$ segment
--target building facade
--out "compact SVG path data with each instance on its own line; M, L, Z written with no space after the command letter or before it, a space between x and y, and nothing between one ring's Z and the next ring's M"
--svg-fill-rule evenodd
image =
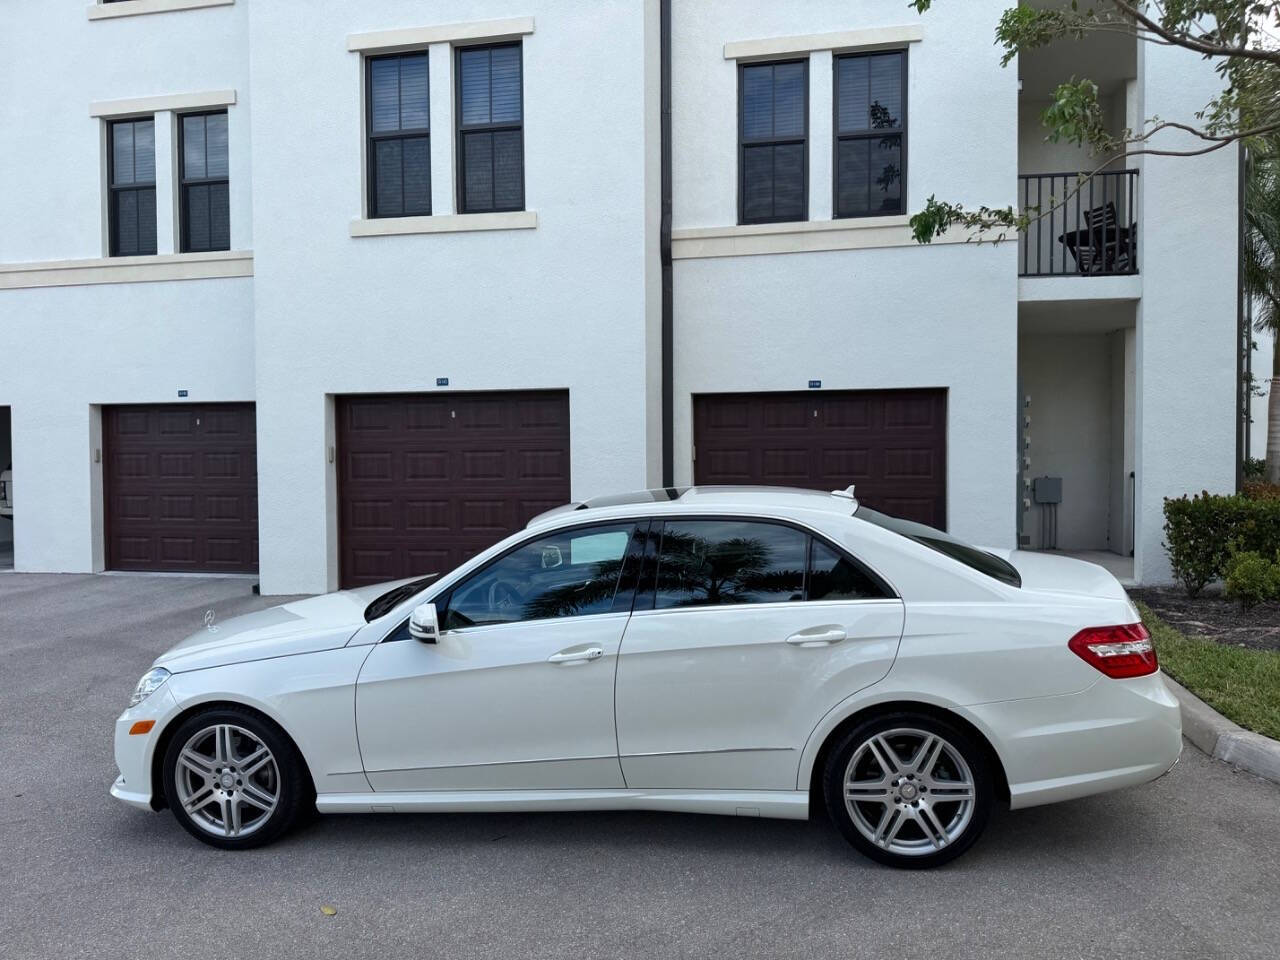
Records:
M1152 116L1189 116L1214 93L1216 75L1194 56L1111 35L1057 44L1003 68L991 36L1006 0L938 4L921 18L898 0L780 4L757 0L437 0L320 0L65 0L5 10L0 206L0 469L13 462L13 567L24 572L120 570L257 573L264 593L314 592L452 566L556 503L649 485L733 482L857 488L865 502L992 546L1108 553L1140 583L1170 577L1161 541L1162 498L1235 483L1237 167L1231 150L1191 160L1139 156L1077 186L1101 161L1046 139L1037 119L1056 83L1076 74L1096 79L1115 130ZM919 246L906 221L931 196L967 204L1036 206L1045 213L1024 236L977 244L956 233Z

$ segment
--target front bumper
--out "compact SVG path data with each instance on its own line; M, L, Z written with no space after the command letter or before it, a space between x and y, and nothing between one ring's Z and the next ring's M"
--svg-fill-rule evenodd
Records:
M966 709L976 724L990 733L1009 781L1011 808L1027 807L1081 797L1154 780L1166 773L1178 759L1182 748L1180 707L1166 686L1160 672L1122 681L1103 677L1087 690L1072 695L975 705Z
M167 721L177 709L177 701L166 684L140 703L124 711L116 721L114 739L114 752L119 775L110 788L112 796L134 807L147 810L153 809L151 770L155 749ZM156 723L148 733L135 735L128 733L134 724L143 720L152 720Z

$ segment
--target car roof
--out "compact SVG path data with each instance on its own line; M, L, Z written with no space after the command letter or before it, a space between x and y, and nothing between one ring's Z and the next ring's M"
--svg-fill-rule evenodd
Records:
M843 491L824 492L808 489L773 486L725 485L697 485L699 486L659 488L598 497L561 506L535 516L528 524L528 528L539 527L558 520L588 520L594 511L605 517L621 513L634 513L637 507L647 514L682 513L704 509L714 512L741 510L750 512L776 510L801 510L818 511L851 516L858 506L851 487Z

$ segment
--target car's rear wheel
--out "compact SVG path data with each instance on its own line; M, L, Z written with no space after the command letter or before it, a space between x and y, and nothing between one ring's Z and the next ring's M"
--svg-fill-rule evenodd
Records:
M993 799L992 773L985 753L968 734L944 720L927 714L893 713L868 719L847 732L829 753L824 774L824 792L829 814L850 843L866 856L889 865L908 869L938 866L959 856L974 843L987 823Z
M277 726L251 710L229 707L202 711L183 722L170 738L164 761L165 792L178 823L200 840L223 849L244 849L270 843L296 823L310 799L310 781L296 748Z

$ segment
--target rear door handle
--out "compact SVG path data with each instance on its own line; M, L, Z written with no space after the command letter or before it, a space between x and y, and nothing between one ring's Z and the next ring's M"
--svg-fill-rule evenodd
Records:
M799 631L786 638L787 643L803 647L829 646L847 639L847 634L845 630L835 626L822 626Z
M551 663L569 663L593 661L602 657L604 652L600 646L591 646L583 648L570 648L551 655L547 661Z

